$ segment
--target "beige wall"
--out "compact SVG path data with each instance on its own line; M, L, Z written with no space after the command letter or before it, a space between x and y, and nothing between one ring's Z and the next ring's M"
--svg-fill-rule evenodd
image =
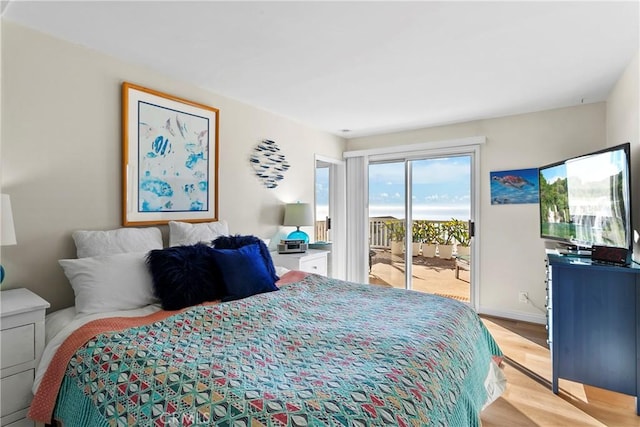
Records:
M632 184L632 219L635 231L634 250L634 260L640 263L640 103L639 99L640 89L639 79L640 75L639 59L640 54L636 54L635 58L629 64L608 97L606 114L607 122L607 145L613 146L626 142L631 142L631 156L632 168L631 172Z
M339 138L273 114L169 78L161 74L114 59L10 23L1 22L1 101L0 188L12 197L18 245L2 248L1 263L8 269L3 288L28 287L50 301L54 310L73 304L73 293L56 260L76 256L70 234L75 229L112 229L120 226L120 82L127 81L220 108L220 218L228 220L232 231L269 237L278 230L282 202L313 199L313 153L340 159L346 143ZM345 147L350 150L442 140L482 135L488 137L481 154L481 290L479 303L481 311L531 320L543 320L544 290L544 244L538 236L537 205L491 206L488 177L490 171L534 167L628 140L634 145L634 182L640 182L640 158L638 147L638 57L634 58L606 102L577 107L350 140ZM247 159L255 143L264 138L276 140L292 165L281 186L274 190L264 189L252 174ZM634 208L636 230L640 221L640 185L635 185ZM518 291L526 291L537 307L516 302Z
M487 142L481 149L480 177L481 181L479 230L480 242L479 255L480 269L479 273L480 297L478 303L480 312L531 321L544 322L545 289L544 242L539 236L538 204L491 205L489 175L491 171L532 168L602 148L606 144L605 103L596 103L581 106L431 128L371 137L354 139L347 141L347 149L351 150L453 139L476 136L487 136ZM518 291L527 291L532 304L518 303Z
M2 22L2 85L1 192L11 194L18 245L2 248L2 263L8 271L2 288L27 287L51 302L53 310L73 304L73 293L56 260L76 256L70 232L79 229L111 229L121 225L121 82L127 81L218 108L220 112L219 218L227 220L233 233L250 233L268 238L277 232L284 202L314 201L314 153L340 159L346 142L342 139L279 116L166 77L159 73L118 60L42 34L12 23ZM248 161L251 150L262 138L277 141L292 166L277 189L265 189L254 176Z

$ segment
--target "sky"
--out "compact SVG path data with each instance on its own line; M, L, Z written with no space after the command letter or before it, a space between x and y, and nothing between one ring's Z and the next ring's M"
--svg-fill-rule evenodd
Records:
M449 220L453 218L464 220L470 219L470 195L471 159L469 155L452 157L412 161L412 181L413 219ZM405 182L404 162L370 164L369 168L369 216L393 216L397 218L404 218ZM317 218L324 218L328 201L328 169L317 170L316 187L316 198L318 206Z

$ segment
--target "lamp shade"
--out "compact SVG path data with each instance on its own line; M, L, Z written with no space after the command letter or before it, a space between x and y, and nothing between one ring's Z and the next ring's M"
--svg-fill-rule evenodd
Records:
M13 219L10 198L8 194L0 194L0 212L1 216L0 231L0 245L3 246L15 245L17 244Z
M306 203L298 203L285 204L285 213L283 225L288 226L296 226L296 227L313 225L313 212L310 204Z

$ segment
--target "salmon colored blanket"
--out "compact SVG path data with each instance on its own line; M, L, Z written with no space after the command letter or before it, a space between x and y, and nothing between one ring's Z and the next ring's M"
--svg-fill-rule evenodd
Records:
M67 338L57 351L45 373L32 402L27 416L33 420L47 424L51 423L58 392L70 359L76 351L95 335L109 331L113 332L150 324L164 319L175 314L188 310L188 307L182 310L172 311L162 310L146 316L138 317L114 317L94 320L86 324L75 331ZM280 287L303 279L309 274L299 271L291 271L284 274L276 284ZM219 301L205 303L204 305L212 305L219 304Z

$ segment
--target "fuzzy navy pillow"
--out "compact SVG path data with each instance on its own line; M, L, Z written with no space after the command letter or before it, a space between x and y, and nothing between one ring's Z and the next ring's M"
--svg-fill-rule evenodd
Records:
M147 256L146 262L151 274L155 294L161 301L164 310L175 310L199 304L208 301L220 300L225 294L224 285L211 248L203 243L189 246L179 246L156 250L151 250Z
M267 270L271 276L274 283L279 280L279 278L276 273L272 258L268 248L261 238L251 235L225 235L217 238L211 242L214 248L219 249L237 249L247 245L257 244L259 248L259 252Z
M263 262L261 252L258 244L252 244L243 246L237 249L210 249L214 254L219 270L220 268L226 291L223 301L230 301L248 297L256 294L274 291L278 290L274 280Z

